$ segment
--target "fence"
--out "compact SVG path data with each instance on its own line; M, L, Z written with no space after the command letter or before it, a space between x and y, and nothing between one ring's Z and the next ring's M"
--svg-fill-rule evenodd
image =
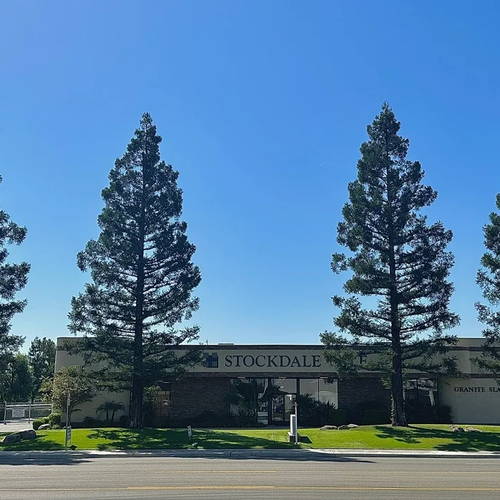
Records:
M0 417L0 421L6 422L8 421L23 420L28 419L28 421L46 416L48 416L52 411L52 404L37 402L15 402L13 403L8 403L0 404Z

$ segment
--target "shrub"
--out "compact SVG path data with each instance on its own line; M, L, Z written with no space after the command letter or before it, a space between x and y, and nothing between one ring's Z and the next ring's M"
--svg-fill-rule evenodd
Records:
M438 411L439 423L452 423L452 411L451 406L446 405L442 405L438 407Z
M62 414L58 412L53 412L46 418L48 418L48 422L51 426L52 428L56 428L56 426L61 426L61 422Z
M88 416L83 419L82 423L82 427L85 428L90 428L101 427L103 423L99 420L95 418Z
M338 412L333 404L326 402L321 402L316 400L309 394L297 396L299 425L305 427L320 427L327 424L334 425L340 425L347 420L344 411ZM334 424L333 421L343 420L340 424Z
M342 409L331 409L329 415L327 423L329 425L336 425L334 426L345 425L347 422L347 411Z
M119 426L124 428L128 427L128 416L126 415L121 415L119 418Z
M451 407L445 405L439 406L430 404L430 401L413 399L405 401L405 409L407 417L409 423L451 423Z
M366 425L370 425L385 424L390 422L390 415L388 411L384 410L366 410L363 412L361 424Z
M198 428L219 427L228 427L236 425L236 422L239 416L233 416L228 413L222 414L213 411L205 410L188 421L190 422L185 425L191 425ZM241 425L244 426L259 426L259 424L254 422L256 421L248 415L242 415L242 422L246 422L247 425Z
M41 418L33 420L33 428L34 430L38 430L40 426L45 424L49 423L49 419L48 417L44 417L42 418Z

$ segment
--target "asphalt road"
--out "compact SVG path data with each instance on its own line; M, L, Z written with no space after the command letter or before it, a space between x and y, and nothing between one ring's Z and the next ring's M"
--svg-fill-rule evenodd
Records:
M271 499L281 500L352 499L389 500L430 499L449 500L474 499L500 499L500 459L428 458L386 458L376 457L354 458L282 459L244 459L149 457L98 458L80 457L63 457L49 454L31 459L0 454L0 500L107 499Z

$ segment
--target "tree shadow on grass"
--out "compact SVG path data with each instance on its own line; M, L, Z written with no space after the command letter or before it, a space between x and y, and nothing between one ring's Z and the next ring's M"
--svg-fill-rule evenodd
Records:
M454 432L451 430L426 428L415 426L410 426L406 428L385 426L376 426L375 428L378 432L377 437L382 438L391 438L404 443L413 444L421 443L423 439L437 439L445 441L436 443L431 449L443 451L500 451L500 435L492 432L480 432L476 431L464 432Z
M94 429L92 433L88 435L88 439L94 439L104 441L96 445L98 450L130 450L147 449L151 450L164 449L192 449L195 442L197 448L204 449L291 449L298 447L292 443L259 437L246 436L229 432L217 432L203 429L194 431L191 441L185 429L140 429L136 430L130 429Z
M214 459L249 460L315 461L372 463L372 460L352 457L338 457L333 454L320 452L313 450L304 450L292 443L257 437L244 436L236 433L198 429L193 432L193 437L191 443L185 429L143 429L139 430L125 429L93 429L87 438L106 441L97 445L98 450L142 450L142 456L155 456L155 451L164 450L169 452L163 456L188 459L195 458ZM280 450L291 450L292 453L280 454ZM209 452L216 449L215 453Z
M23 440L17 443L7 444L0 444L0 454L2 450L7 451L49 451L64 450L64 447L61 443L54 440L47 439L45 436L37 436L36 438L28 440Z
M59 442L48 439L44 436L37 436L37 438L30 440L23 440L20 442L7 445L0 444L0 465L20 466L33 465L41 466L54 465L74 465L89 461L82 453L64 452L64 446Z
M386 439L390 438L400 442L403 442L409 444L417 444L421 442L417 437L417 434L415 434L414 430L411 426L407 428L394 427L384 426L375 426L375 429L380 433L375 436L382 439Z

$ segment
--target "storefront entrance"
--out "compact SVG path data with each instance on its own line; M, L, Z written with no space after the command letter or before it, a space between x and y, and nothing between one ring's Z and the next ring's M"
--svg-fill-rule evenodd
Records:
M310 400L337 405L337 382L320 379L273 378L245 378L231 379L235 395L230 413L253 420L257 423L263 425L288 426L290 421L290 415L294 413L297 395L308 396Z

